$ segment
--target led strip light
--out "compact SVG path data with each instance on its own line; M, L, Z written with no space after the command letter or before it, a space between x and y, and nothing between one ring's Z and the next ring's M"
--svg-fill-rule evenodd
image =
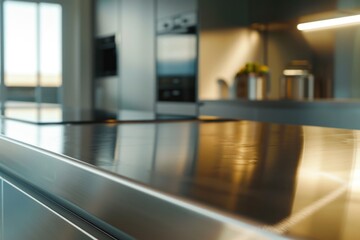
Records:
M339 27L343 27L353 25L360 24L360 13L359 15L355 15L343 17L329 19L316 21L298 24L297 29L301 31L313 31L318 30L335 28Z

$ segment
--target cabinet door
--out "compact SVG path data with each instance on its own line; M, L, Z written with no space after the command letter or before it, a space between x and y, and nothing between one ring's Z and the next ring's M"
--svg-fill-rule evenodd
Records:
M284 22L296 20L304 15L315 14L329 11L336 10L337 6L337 1L333 0L319 0L315 1L311 0L304 0L300 1L294 0L250 0L249 3L249 18L251 23L269 23Z
M243 1L235 0L210 0L199 0L199 13L200 27L202 31L206 30L223 29L242 27L247 27L250 22L249 17L250 17L248 4L248 0L241 0Z
M24 239L31 240L46 240L50 239L54 240L67 239L65 240L77 239L75 240L96 239L85 231L76 226L69 221L59 215L46 206L18 188L4 181L3 184L3 219L2 240L20 240Z

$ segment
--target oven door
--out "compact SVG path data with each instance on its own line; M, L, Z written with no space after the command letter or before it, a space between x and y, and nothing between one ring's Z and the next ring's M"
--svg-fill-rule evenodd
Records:
M196 89L197 67L197 36L195 27L189 27L184 29L176 29L175 31L165 32L157 35L157 61L158 101L177 102L196 102Z

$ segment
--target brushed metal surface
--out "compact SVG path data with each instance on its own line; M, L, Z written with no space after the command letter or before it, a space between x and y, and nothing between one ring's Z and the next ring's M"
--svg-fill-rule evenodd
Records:
M55 239L53 240L76 239L83 240L98 239L85 231L85 230L78 227L66 219L61 217L61 215L57 214L45 205L38 201L8 182L4 182L3 187L3 219L2 240L19 240L23 239L36 240Z
M45 239L94 239L111 240L115 238L84 219L75 214L71 211L58 203L47 197L47 194L42 194L39 189L33 187L24 181L19 180L1 172L0 173L3 191L2 196L2 224L1 239L36 239L40 240ZM14 194L6 194L8 187ZM117 238L120 239L128 239L126 238ZM51 235L56 234L56 236Z
M247 223L287 236L295 236L322 239L353 239L349 236L360 236L360 230L354 224L360 221L358 195L360 160L359 153L360 131L353 130L271 124L246 121L215 122L211 123L187 122L152 124L112 124L39 126L7 121L1 125L3 136L0 146L0 166L41 188L84 209L92 216L136 238L145 239L190 238L221 239L229 229L229 234L238 234L238 224ZM14 142L10 138L35 146L31 147Z
M117 228L131 236L138 239L225 239L232 238L255 239L283 239L281 237L260 229L246 221L230 216L188 200L163 193L121 177L101 171L97 168L79 162L79 161L39 150L1 137L0 142L0 165L4 170L13 174L52 194L67 200L83 209L92 215Z

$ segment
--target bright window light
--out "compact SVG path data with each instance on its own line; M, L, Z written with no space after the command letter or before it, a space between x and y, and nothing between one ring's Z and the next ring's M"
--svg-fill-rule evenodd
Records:
M39 51L40 57L39 61L40 83L41 86L53 87L57 87L61 86L62 82L62 10L61 5L57 4L47 3L40 3L39 10L40 19L39 34L40 47Z
M38 86L45 87L60 87L62 84L62 8L60 4L46 3L39 3L19 1L4 1L4 51L5 85L9 87L34 87Z
M317 21L302 23L297 25L297 29L301 31L311 31L327 29L342 27L360 24L360 15L354 15L352 16L342 17Z
M37 52L36 47L38 39L36 33L37 25L36 21L37 7L36 3L26 2L4 1L4 36L5 46L4 51L5 83L6 86L36 86L37 82Z

